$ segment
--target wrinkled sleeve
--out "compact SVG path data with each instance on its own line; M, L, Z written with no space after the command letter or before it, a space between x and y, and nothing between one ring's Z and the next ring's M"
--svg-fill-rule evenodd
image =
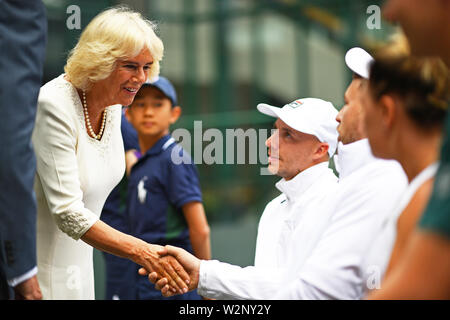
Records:
M273 299L273 295L281 285L282 275L285 269L273 269L250 266L244 268L215 260L202 260L200 266L200 273L198 289L198 293L202 296L215 299L232 300L264 300Z
M403 179L395 172L390 172L391 181L385 182L390 173L378 177L368 176L367 179L372 183L360 184L358 188L354 188L339 197L339 202L334 211L333 220L304 264L301 269L292 274L293 280L288 283L277 292L276 299L299 300L348 299L361 299L369 285L365 276L367 272L364 262L369 251L373 246L378 234L383 230L383 218L392 212L404 189ZM384 249L391 250L390 246L383 248L384 244L376 244L380 246L379 253ZM377 264L372 267L379 267Z
M37 161L37 175L42 187L48 207L59 229L77 241L99 218L84 206L83 195L80 184L76 154L77 134L72 118L52 101L48 99L39 99L36 123L32 139ZM67 104L64 108L71 108Z

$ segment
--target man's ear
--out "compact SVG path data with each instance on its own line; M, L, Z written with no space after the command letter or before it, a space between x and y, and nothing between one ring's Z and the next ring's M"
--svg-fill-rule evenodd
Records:
M180 106L173 106L171 110L171 116L170 123L173 124L177 121L180 116L181 116L182 110Z
M314 158L316 159L320 159L325 156L329 156L328 155L329 146L328 143L322 142L321 142L316 150L315 155L314 153Z

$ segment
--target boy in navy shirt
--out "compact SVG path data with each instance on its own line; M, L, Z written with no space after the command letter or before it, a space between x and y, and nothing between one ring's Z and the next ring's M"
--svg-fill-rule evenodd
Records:
M105 300L122 300L135 299L134 280L135 276L134 272L134 262L128 259L119 257L103 251L102 253L104 258L106 276L105 277ZM127 177L129 164L127 162L127 174L123 177L121 181L112 191L105 202L100 218L110 226L122 232L129 234L129 230L126 209ZM137 134L135 130L127 120L125 114L126 106L122 111L121 130L125 152L133 154L132 152L139 149Z
M176 92L170 81L160 76L156 82L146 82L138 92L133 102L126 111L127 119L137 131L140 150L140 155L136 163L131 169L128 182L127 207L129 222L130 234L150 243L162 245L168 244L186 249L201 259L211 259L210 247L209 228L202 203L202 198L197 169L190 158L186 161L187 154L175 141L169 133L169 126L176 122L181 113L181 109L177 102ZM139 266L135 264L136 286L136 299L165 299L152 283L145 277L138 275ZM188 292L177 299L198 299L202 298L195 292ZM184 161L172 161L172 154L177 154L177 160L181 153Z

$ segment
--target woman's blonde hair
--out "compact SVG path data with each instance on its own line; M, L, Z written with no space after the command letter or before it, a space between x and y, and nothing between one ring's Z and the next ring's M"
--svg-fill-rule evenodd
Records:
M64 69L70 80L75 87L84 90L89 90L92 84L109 76L115 68L117 60L123 60L135 57L146 47L149 51L153 58L153 63L150 68L148 76L149 79L156 78L159 74L160 65L159 64L163 56L164 47L162 41L155 33L156 24L142 17L141 14L123 6L108 9L100 13L90 22L82 33L76 46L70 51L67 62Z
M375 61L371 66L369 84L370 90L374 98L378 100L383 94L395 94L401 97L404 103L406 112L411 119L420 127L426 129L433 127L441 127L444 121L450 97L450 75L448 69L442 60L436 57L428 57L424 58L412 56L410 50L407 40L403 35L397 35L393 40L377 50L374 55Z

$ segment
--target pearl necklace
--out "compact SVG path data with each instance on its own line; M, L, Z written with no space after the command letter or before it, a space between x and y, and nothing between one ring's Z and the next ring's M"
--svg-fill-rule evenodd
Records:
M103 111L103 115L101 127L99 132L98 135L95 134L92 128L88 112L86 98L85 92L83 89L82 93L83 103L83 108L87 126L89 135L97 140L100 140L102 136L105 127L106 117L106 110Z

